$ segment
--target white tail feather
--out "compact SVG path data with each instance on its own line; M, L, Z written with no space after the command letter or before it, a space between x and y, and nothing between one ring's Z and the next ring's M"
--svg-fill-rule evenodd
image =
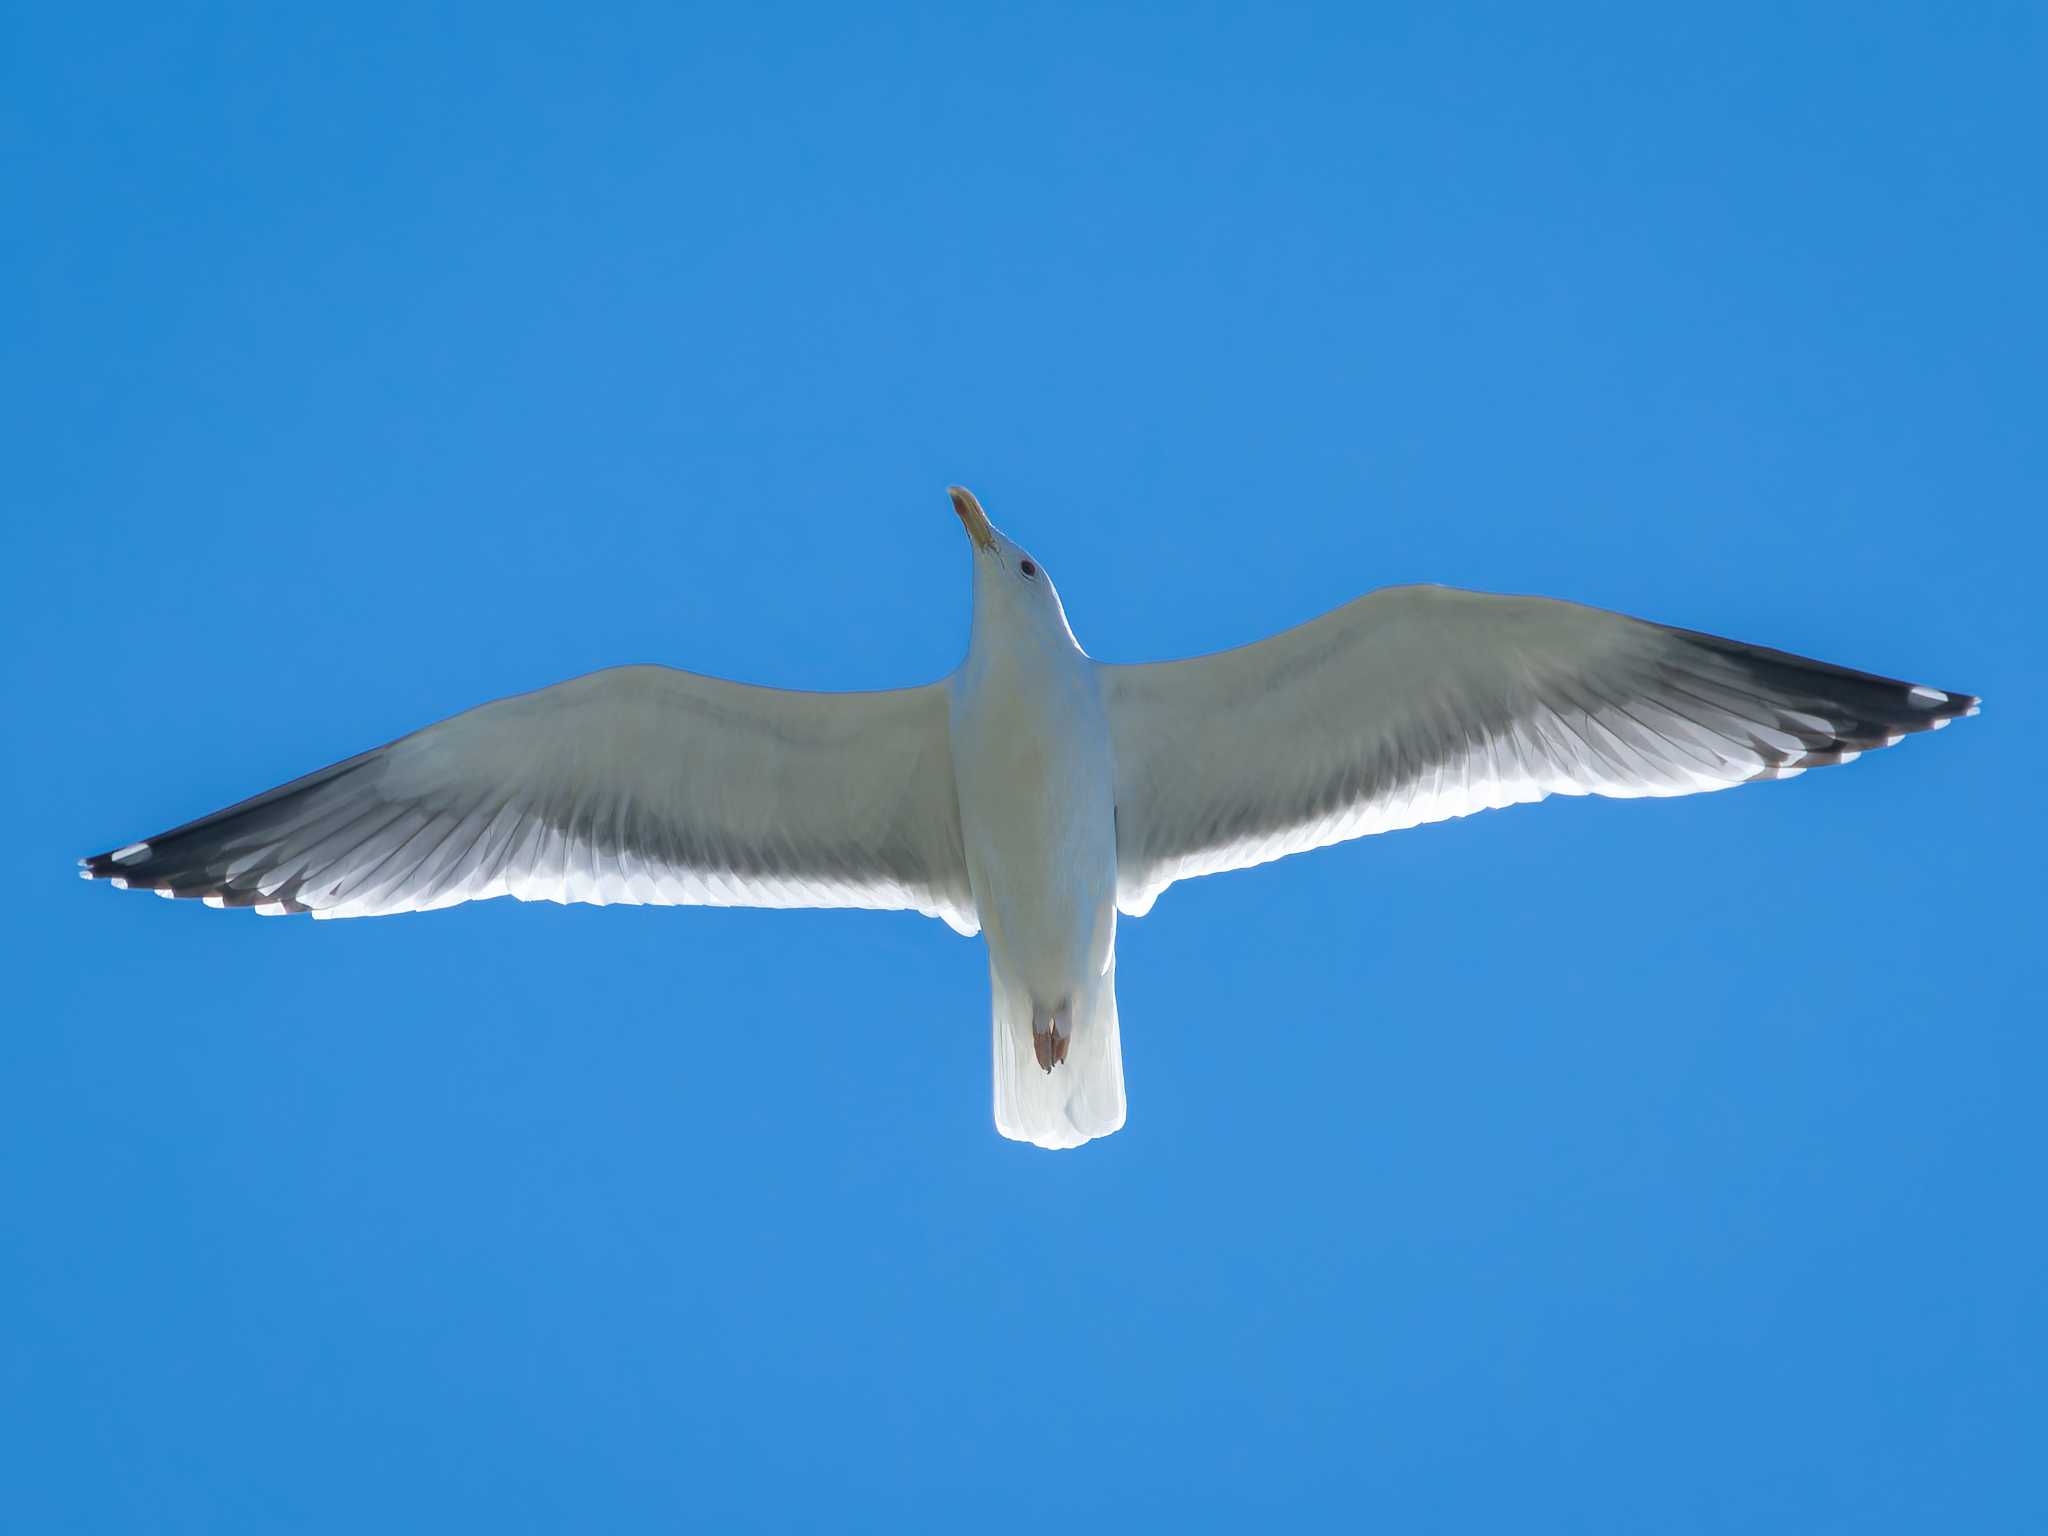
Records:
M1126 1110L1115 987L1115 964L1072 1004L1072 1033L1066 1059L1048 1072L1039 1067L1032 1041L1033 1002L1023 989L1009 986L992 968L994 1113L998 1131L1005 1137L1052 1149L1072 1148L1122 1128Z

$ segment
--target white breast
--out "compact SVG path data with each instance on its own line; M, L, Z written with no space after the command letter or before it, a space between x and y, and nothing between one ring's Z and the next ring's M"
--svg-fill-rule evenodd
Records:
M995 970L1049 1005L1075 993L1107 967L1113 951L1116 878L1113 766L1107 725L1091 664L1079 651L1027 648L971 657L952 681L950 727L968 869Z

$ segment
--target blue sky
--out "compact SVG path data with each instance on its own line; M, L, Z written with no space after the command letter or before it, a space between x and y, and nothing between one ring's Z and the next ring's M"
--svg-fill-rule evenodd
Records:
M1618 1531L2041 1530L2044 1399L2041 692L2044 27L2038 7L1541 7L766 7L16 10L0 47L5 543L7 1062L0 1089L0 1523L21 1531L1239 1528ZM147 834L485 699L631 659L816 689L889 686L944 674L965 645L968 555L942 488L957 479L1048 565L1091 652L1133 661L1241 643L1386 583L1418 579L1566 596L1987 696L1983 717L1840 771L1684 802L1559 802L1386 837L1176 889L1121 938L1129 1129L1075 1155L1005 1144L989 1124L984 951L913 915L484 906L320 926L125 897L72 880L73 857Z

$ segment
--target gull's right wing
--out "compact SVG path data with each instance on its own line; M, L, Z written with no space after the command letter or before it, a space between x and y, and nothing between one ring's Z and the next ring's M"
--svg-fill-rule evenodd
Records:
M966 871L942 685L876 693L802 693L741 685L656 666L614 668L480 707L163 834L83 861L85 877L220 905L338 917L422 910L503 895L568 902L917 909L971 935L979 925Z
M1412 585L1378 590L1303 626L1247 647L1180 662L1099 669L1116 761L1120 908L1138 916L1175 880L1243 867L1348 839L1567 793L1624 797L1692 794L1837 763L1976 710L1977 699L1565 602Z

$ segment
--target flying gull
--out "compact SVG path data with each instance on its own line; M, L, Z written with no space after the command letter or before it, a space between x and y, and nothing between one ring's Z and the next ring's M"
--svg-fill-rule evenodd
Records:
M912 909L986 941L992 994L994 1116L1001 1135L1050 1148L1073 1147L1121 1128L1127 1113L1114 982L1117 917L1141 917L1174 881L1250 866L1344 840L1563 794L1619 797L1688 795L1839 763L1977 711L1978 699L1556 600L1419 585L1380 589L1298 628L1236 650L1164 664L1104 665L1081 650L1045 568L993 526L973 494L949 491L972 546L973 617L967 656L949 678L913 689L837 695L758 688L648 664L610 669L479 707L165 833L82 861L84 878L268 914L348 917L419 911L505 895L560 902Z

